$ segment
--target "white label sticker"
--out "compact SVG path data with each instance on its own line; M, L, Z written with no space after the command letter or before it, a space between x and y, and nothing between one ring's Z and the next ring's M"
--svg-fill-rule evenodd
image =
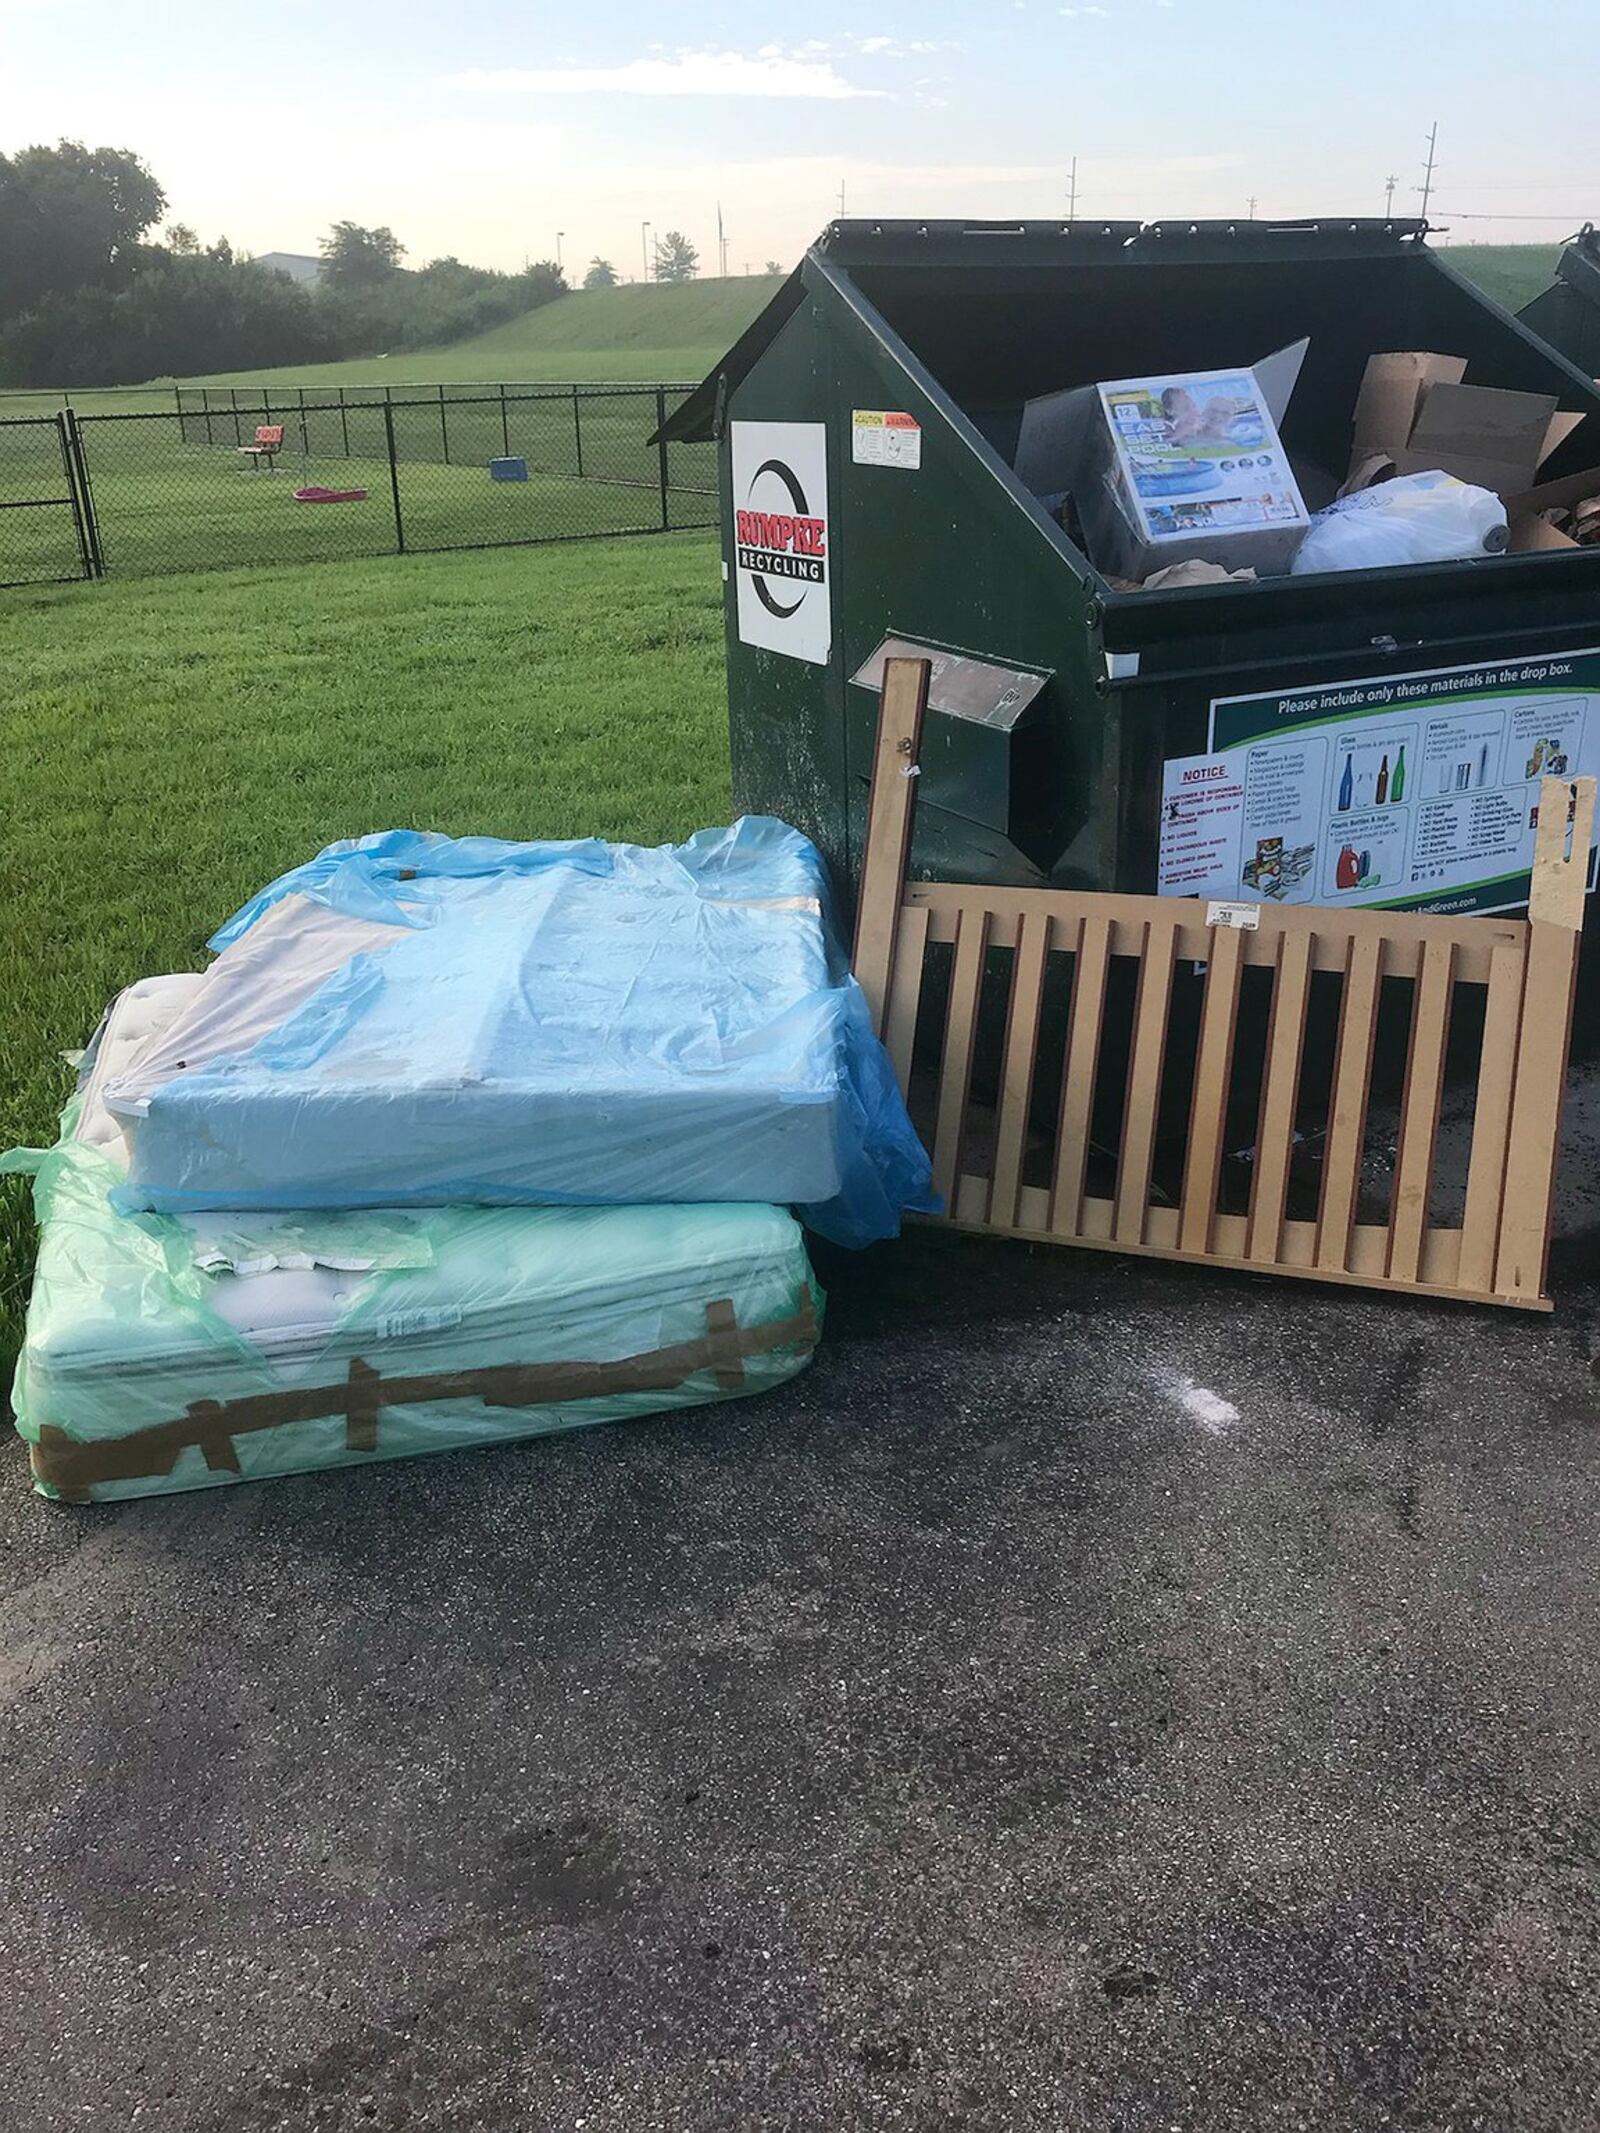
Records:
M733 422L731 446L738 637L744 643L815 664L827 664L831 648L831 605L826 433L823 423Z
M384 1342L397 1342L434 1332L454 1330L461 1323L463 1314L459 1306L441 1305L388 1314L377 1319L374 1328L377 1339Z
M1257 930L1259 926L1260 907L1255 904L1213 901L1208 903L1206 922L1208 927L1241 930Z
M913 470L920 468L922 428L912 416L900 411L856 409L852 415L852 456L855 463Z

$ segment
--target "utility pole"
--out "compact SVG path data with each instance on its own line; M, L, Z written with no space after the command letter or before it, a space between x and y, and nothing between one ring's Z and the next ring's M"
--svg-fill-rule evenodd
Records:
M1393 210L1393 198L1397 183L1397 177L1391 173L1386 180L1385 219L1391 219Z
M651 224L645 220L641 225L641 248L644 271L643 279L648 282L653 278L650 262L648 241Z
M841 179L839 190L839 215L842 220L846 214L846 185L844 179Z
M1257 204L1257 196L1251 194L1247 201L1247 219L1254 220Z
M562 268L562 246L565 232L558 230L556 234L556 263L559 274Z
M1075 222L1077 195L1077 176L1078 160L1075 155L1070 162L1067 218L1069 226Z
M725 235L720 201L717 207L717 224L719 259L719 278L727 278L728 266L728 241Z
M1428 138L1428 149L1423 185L1419 188L1421 195L1421 217L1426 222L1435 171L1435 153L1438 125L1437 119L1431 129Z

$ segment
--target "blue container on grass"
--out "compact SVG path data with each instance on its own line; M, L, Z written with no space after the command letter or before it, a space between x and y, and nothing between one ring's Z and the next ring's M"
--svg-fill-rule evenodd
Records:
M491 480L501 482L526 482L528 478L526 457L512 456L492 458L487 464Z

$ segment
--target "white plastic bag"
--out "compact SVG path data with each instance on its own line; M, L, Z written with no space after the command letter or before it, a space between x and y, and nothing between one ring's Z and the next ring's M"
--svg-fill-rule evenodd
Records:
M1290 566L1293 574L1379 568L1461 559L1504 551L1508 538L1506 510L1498 496L1440 471L1428 471L1383 482L1340 499L1315 516Z

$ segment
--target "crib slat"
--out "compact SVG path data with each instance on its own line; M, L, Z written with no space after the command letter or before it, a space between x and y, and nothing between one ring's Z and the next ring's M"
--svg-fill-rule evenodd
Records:
M989 1222L1006 1228L1015 1225L1034 1080L1038 1035L1053 921L1048 914L1033 912L1022 918L1013 964L1002 1078L994 1172L989 1213Z
M1078 926L1069 1025L1062 1076L1062 1095L1049 1227L1056 1236L1073 1237L1080 1232L1096 1073L1109 970L1111 929L1108 917L1085 917Z

